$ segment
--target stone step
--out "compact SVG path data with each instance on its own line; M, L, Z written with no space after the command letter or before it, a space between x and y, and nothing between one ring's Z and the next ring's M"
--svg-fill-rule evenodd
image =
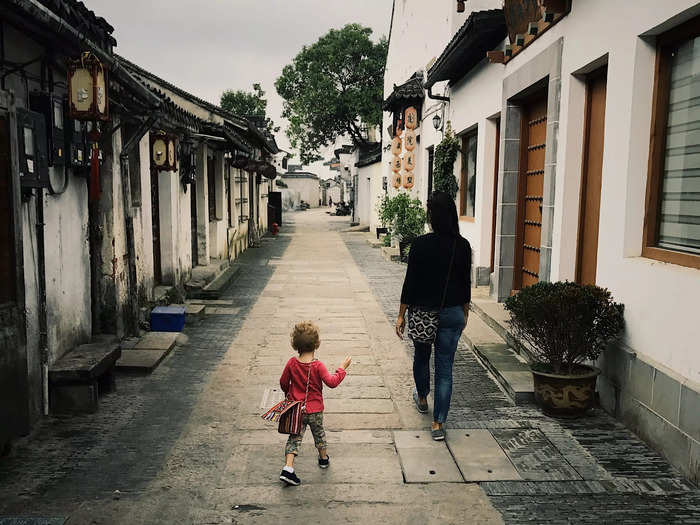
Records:
M508 323L510 316L505 309L504 305L489 297L487 288L478 288L473 290L471 306L471 310L475 313L504 341L515 351L520 354L529 362L535 361L532 352L517 339L513 333Z
M196 322L203 319L205 314L205 304L189 303L184 304L172 304L169 306L178 307L185 307L185 313L186 323Z
M463 334L464 341L485 367L489 370L516 405L528 404L534 401L534 393L531 373L529 367L528 361L518 354L479 316L470 316L468 327Z
M126 371L152 372L173 349L179 334L176 332L149 332L137 340L131 340L128 344L122 343L122 347L121 358L117 361L116 365L119 370Z
M233 278L237 275L240 270L240 265L233 264L220 271L210 282L202 286L186 285L188 299L218 299L227 288Z
M399 247L388 247L382 246L381 248L382 256L388 261L392 261L396 262L400 261L400 252Z

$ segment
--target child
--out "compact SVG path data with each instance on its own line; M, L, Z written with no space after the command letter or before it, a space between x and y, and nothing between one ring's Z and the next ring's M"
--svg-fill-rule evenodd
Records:
M301 434L290 435L285 448L286 464L281 473L280 480L289 485L298 485L302 482L294 472L294 461L307 426L310 426L319 456L318 463L320 468L329 468L329 458L326 452L327 446L323 424L323 398L322 393L323 383L332 388L337 387L344 379L352 358L346 357L334 375L330 374L322 362L315 359L315 352L320 346L319 330L311 321L297 323L291 334L291 344L300 356L290 358L284 369L280 381L281 388L291 399L303 402L306 396L306 403L303 413ZM308 396L306 393L308 377Z

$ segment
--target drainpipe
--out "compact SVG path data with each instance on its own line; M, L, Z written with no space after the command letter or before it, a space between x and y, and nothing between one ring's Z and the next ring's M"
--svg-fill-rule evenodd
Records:
M37 252L37 266L38 280L37 284L39 300L39 347L42 366L43 406L44 415L49 415L48 381L49 361L48 339L47 328L48 324L47 313L46 273L45 250L44 242L45 238L44 231L44 194L42 188L38 188L36 198L36 230Z
M157 120L157 116L154 113L140 124L134 133L123 147L120 156L120 172L125 213L124 214L125 222L126 244L128 259L128 269L132 292L130 295L130 306L133 320L135 324L134 329L137 333L139 316L138 312L137 275L135 241L133 210L131 202L131 192L130 177L129 156L138 145L143 136L154 126Z
M431 86L424 86L427 88L427 92L428 98L435 100L443 101L448 102L450 101L450 98L445 96L436 95L432 93L432 89L433 85L429 85Z

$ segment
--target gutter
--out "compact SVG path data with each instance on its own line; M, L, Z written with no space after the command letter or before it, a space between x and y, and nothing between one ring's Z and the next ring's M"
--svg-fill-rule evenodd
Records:
M432 92L432 88L434 84L429 85L431 86L425 86L427 89L427 94L428 98L435 100L443 101L448 102L450 101L450 97L442 96L433 94Z
M158 109L162 104L161 100L131 75L114 56L104 50L82 33L37 0L8 0L29 15L48 25L59 34L66 34L85 45L103 62L109 66L110 71L116 75L126 86L143 96L152 109Z

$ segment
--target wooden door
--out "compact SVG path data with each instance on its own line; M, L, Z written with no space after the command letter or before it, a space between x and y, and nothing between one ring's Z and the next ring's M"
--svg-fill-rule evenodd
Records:
M603 69L590 77L587 82L586 117L584 131L584 145L579 226L576 280L581 284L595 284L597 261L603 154L604 150L604 136L607 70Z
M546 95L530 100L523 106L521 137L521 152L519 177L518 228L516 238L516 250L514 280L514 289L517 290L537 283L539 279L540 245L541 239L545 149L547 121L547 100Z
M153 252L154 281L157 285L162 281L161 258L160 233L159 193L159 170L151 169L151 200L152 222Z
M22 239L18 231L15 194L18 179L12 168L12 155L11 118L4 110L0 115L0 453L8 440L28 431L28 411L29 407L26 345L24 343L24 319L18 282L18 273L17 241Z

